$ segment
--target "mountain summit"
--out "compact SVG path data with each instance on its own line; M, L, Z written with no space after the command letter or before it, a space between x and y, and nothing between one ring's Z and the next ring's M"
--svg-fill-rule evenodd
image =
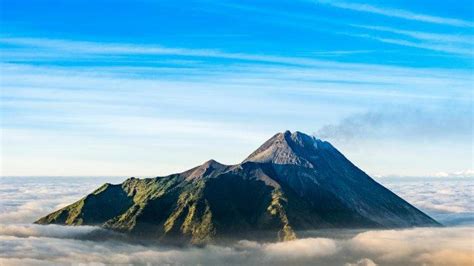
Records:
M290 240L296 238L298 231L328 228L397 228L419 226L439 226L437 222L375 181L353 164L328 142L320 140L300 132L285 132L276 134L238 165L224 165L212 160L184 172L162 177L139 179L132 177L117 185L105 184L90 194L76 202L37 220L37 224L94 225L135 235L167 241L182 241L200 244L223 238L257 238L265 235L280 240Z

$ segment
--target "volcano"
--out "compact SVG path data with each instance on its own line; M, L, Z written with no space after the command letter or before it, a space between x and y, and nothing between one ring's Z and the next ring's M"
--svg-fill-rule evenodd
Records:
M227 238L254 239L264 236L281 241L296 239L298 231L334 228L400 228L420 226L439 226L440 224L374 180L352 163L330 143L302 133L286 131L273 136L241 163L234 165L225 165L212 160L184 172L161 177L139 179L132 177L119 184L105 184L78 201L37 220L36 224L94 225L140 237L168 241L182 241L195 244L203 244Z

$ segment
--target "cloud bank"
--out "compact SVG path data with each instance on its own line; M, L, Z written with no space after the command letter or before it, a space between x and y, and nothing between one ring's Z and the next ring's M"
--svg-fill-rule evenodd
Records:
M93 241L79 238L94 229L54 226L24 225L0 227L0 238L2 253L0 260L1 265L58 265L75 263L90 264L143 264L150 263L158 265L168 264L183 265L242 265L312 265L316 264L327 265L472 265L473 255L472 244L473 228L424 228L404 230L386 230L361 232L350 238L334 238L310 237L282 243L260 243L243 240L234 245L210 245L203 248L187 247L183 248L167 247L154 244L136 244L115 240Z
M446 226L451 226L474 225L474 200L472 196L474 192L474 180L470 178L452 176L440 178L405 178L401 177L397 178L391 177L379 178L378 181L395 193L415 206L428 214Z
M119 234L91 226L67 227L52 225L47 226L30 224L37 218L57 208L73 202L91 191L99 185L106 182L119 183L123 178L4 178L0 179L0 265L64 265L75 264L94 265L111 264L196 265L312 265L316 264L325 265L365 266L382 265L472 265L473 258L472 241L474 234L472 214L474 204L471 198L474 185L470 179L381 179L383 184L416 206L427 212L447 225L457 225L457 227L435 228L421 228L401 230L353 231L349 230L300 232L300 239L281 243L262 243L244 240L228 245L212 245L202 248L189 247L177 248L149 242L136 243L127 241Z

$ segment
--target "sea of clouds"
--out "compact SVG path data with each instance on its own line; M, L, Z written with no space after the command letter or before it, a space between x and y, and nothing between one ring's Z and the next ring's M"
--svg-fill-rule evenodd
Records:
M119 234L95 227L84 226L78 227L68 227L53 225L44 226L31 224L35 219L76 200L90 192L103 183L108 182L116 183L121 182L123 178L49 178L45 177L17 178L2 177L0 183L0 265L62 265L143 264L160 265L164 264L179 265L237 265L241 264L258 265L264 264L281 265L468 265L474 264L474 206L472 196L474 185L472 179L426 178L394 179L386 178L378 180L383 184L413 204L448 226L441 228L419 228L399 230L345 231L305 232L303 237L297 240L279 243L261 243L244 240L228 245L209 245L203 248L193 247L170 247L147 242L134 243L123 240Z

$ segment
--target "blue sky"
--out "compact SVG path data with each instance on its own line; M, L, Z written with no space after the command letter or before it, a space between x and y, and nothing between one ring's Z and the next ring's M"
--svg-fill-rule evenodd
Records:
M474 4L470 1L404 1L157 1L1 1L1 25L0 30L2 175L105 175L136 176L161 175L186 169L212 158L225 163L237 163L274 133L288 129L306 132L330 141L360 167L373 175L472 175L473 148L473 52Z

